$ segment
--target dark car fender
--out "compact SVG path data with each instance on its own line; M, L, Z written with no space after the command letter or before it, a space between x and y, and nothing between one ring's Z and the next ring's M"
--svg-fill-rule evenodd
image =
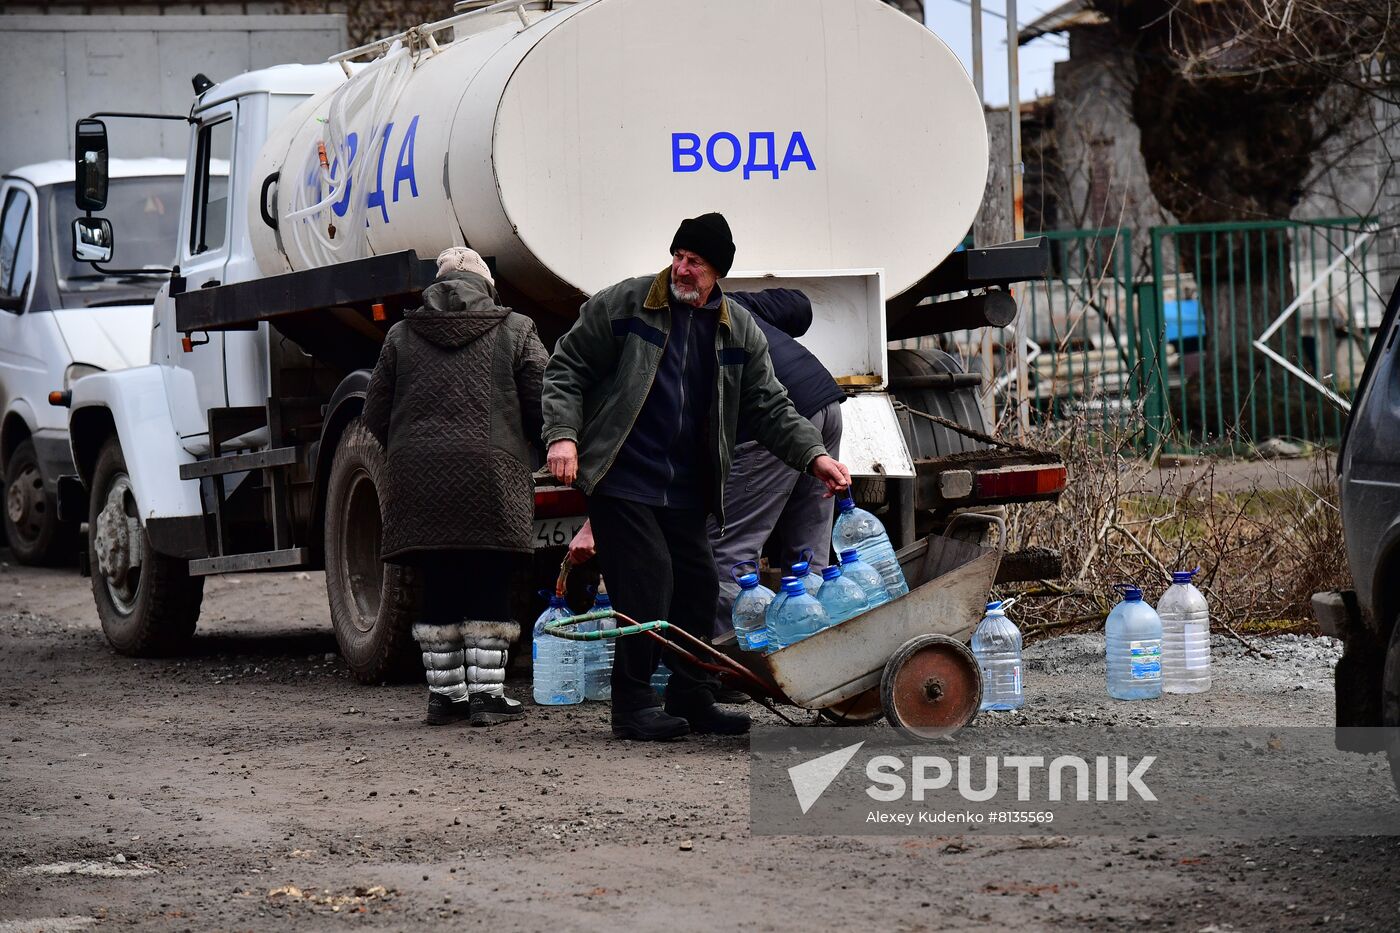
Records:
M320 438L311 445L311 463L315 479L312 518L312 526L318 532L312 540L315 563L319 565L324 561L323 546L320 531L324 526L326 498L331 466L341 436L349 424L361 414L372 370L360 369L350 373L340 382L327 403Z

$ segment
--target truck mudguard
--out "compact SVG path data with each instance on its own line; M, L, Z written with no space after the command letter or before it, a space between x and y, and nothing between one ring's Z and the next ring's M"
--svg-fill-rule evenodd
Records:
M193 374L181 368L153 365L120 371L90 375L74 383L70 421L70 434L75 462L85 483L90 481L99 450L113 430L120 442L141 520L203 516L199 480L181 480L178 467L197 459L183 446L172 410L172 403L186 409L178 420L183 425L202 423L197 410L197 390Z

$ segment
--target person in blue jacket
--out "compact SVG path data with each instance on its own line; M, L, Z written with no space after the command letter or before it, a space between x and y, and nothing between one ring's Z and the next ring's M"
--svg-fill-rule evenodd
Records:
M727 521L723 533L713 518L709 524L710 541L721 580L713 634L718 637L732 630L732 607L739 588L728 571L737 562L757 559L771 538L777 538L770 549L786 568L799 559L804 549L812 550L811 572L817 574L828 564L834 502L823 483L788 466L752 438L741 421L737 448L724 492ZM840 405L846 396L822 363L795 339L807 333L814 317L810 299L800 290L774 288L756 292L731 292L729 298L748 309L767 339L775 376L784 386L795 409L818 429L827 450L838 459L842 428Z

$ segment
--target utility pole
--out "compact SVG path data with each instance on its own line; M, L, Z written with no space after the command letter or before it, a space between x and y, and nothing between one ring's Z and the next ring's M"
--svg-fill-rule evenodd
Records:
M1012 204L1013 239L1024 239L1023 186L1024 165L1022 160L1019 82L1019 57L1017 0L1007 0L1006 14L1007 34L1009 138L1010 142L1010 185ZM1016 399L1020 434L1024 436L1029 427L1028 363L1024 335L1025 303L1019 300L1016 322Z

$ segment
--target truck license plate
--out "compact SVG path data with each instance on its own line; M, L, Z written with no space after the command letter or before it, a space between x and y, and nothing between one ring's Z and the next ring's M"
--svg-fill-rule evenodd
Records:
M582 527L586 520L586 516L580 515L554 519L535 520L533 524L532 542L535 548L561 547L567 546L574 536Z

